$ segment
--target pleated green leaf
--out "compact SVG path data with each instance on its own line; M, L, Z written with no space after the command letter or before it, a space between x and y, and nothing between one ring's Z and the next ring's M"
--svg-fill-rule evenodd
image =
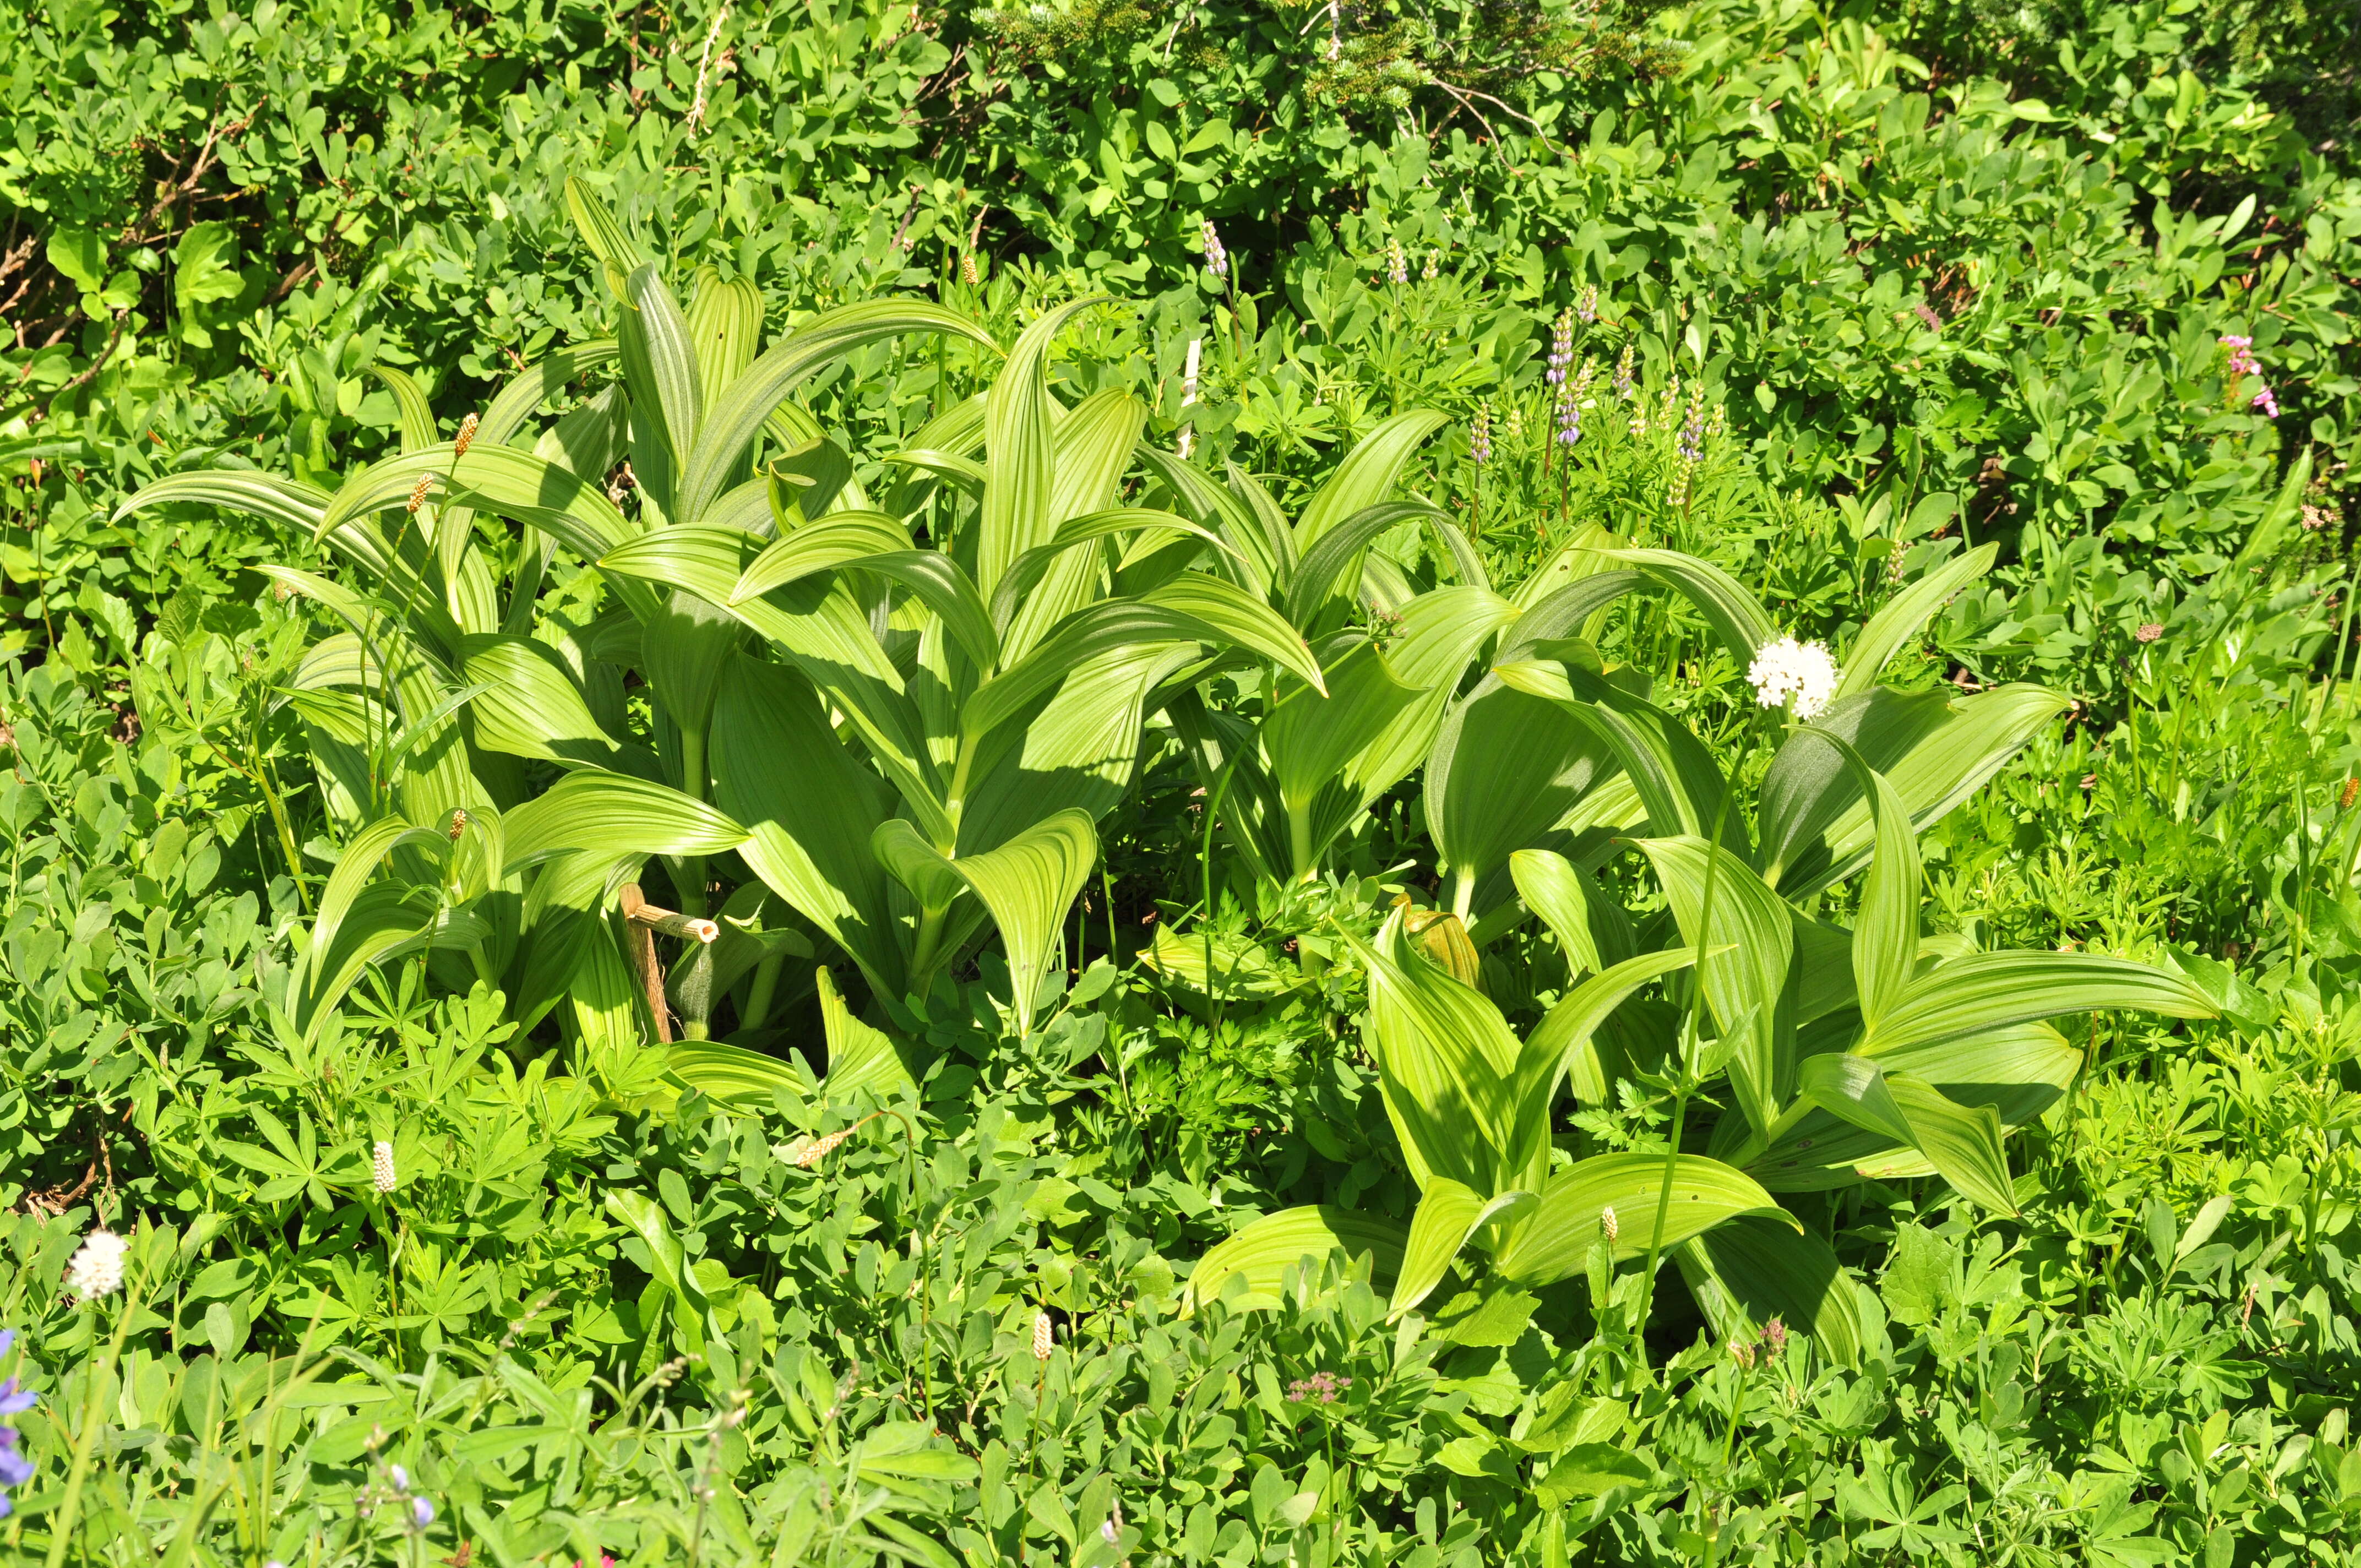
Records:
M533 639L499 633L478 633L463 641L466 678L485 688L471 706L475 742L489 750L577 766L616 766L620 746L595 719L572 675L553 650Z
M433 444L436 439L436 426L430 402L423 389L412 375L392 366L373 366L370 370L385 386L396 403L401 450L407 452Z
M1551 703L1508 686L1496 676L1487 675L1466 697L1452 706L1440 725L1425 771L1425 813L1437 852L1455 886L1455 907L1464 916L1478 914L1469 904L1480 880L1543 838L1592 787L1620 770L1620 762L1595 729Z
M1496 1262L1502 1275L1520 1284L1548 1285L1581 1273L1590 1248L1605 1233L1602 1218L1610 1209L1615 1215L1613 1255L1620 1260L1647 1254L1655 1225L1667 1161L1664 1155L1627 1153L1594 1156L1556 1175L1543 1190L1538 1207ZM1762 1215L1801 1230L1760 1185L1734 1168L1702 1155L1677 1156L1660 1246L1668 1248L1741 1216Z
M1389 1306L1389 1317L1398 1318L1416 1308L1440 1284L1468 1241L1485 1225L1513 1220L1532 1210L1538 1201L1532 1191L1514 1190L1488 1198L1448 1178L1437 1177L1428 1184L1413 1214L1396 1287Z
M1071 517L1060 523L1052 542L1026 553L1016 561L994 591L991 610L994 625L1007 626L1032 588L1059 556L1104 539L1166 533L1196 538L1235 559L1237 551L1217 533L1172 512L1148 508L1112 508Z
M1686 944L1707 952L1700 968L1707 1003L1730 1049L1730 1075L1740 1106L1753 1127L1766 1135L1794 1087L1793 1052L1780 1049L1777 1016L1795 948L1789 909L1739 857L1697 837L1639 840L1666 893ZM1707 910L1708 856L1715 855L1709 922Z
M1440 1176L1485 1193L1498 1190L1512 1130L1515 1076L1522 1048L1494 1003L1416 952L1408 942L1399 911L1378 933L1374 948L1358 948L1369 973L1369 1040L1379 1068L1381 1092L1413 1179L1423 1190Z
M1908 747L1897 755L1864 725L1847 738L1892 784L1921 831L1963 802L1993 775L2019 748L2070 705L2066 697L2033 685L2011 685L1950 701L1949 720L1921 733L1917 716L1898 706L1882 704L1874 710L1909 734ZM1829 815L1815 843L1806 840L1785 851L1778 885L1790 897L1802 898L1853 873L1869 859L1875 828L1867 804L1857 793L1846 795L1849 805ZM1833 709L1821 719L1821 727L1843 733ZM1769 823L1770 784L1765 779L1766 828ZM1825 743L1811 736L1808 742L1828 754ZM1835 771L1846 771L1830 757Z
M1950 1101L1932 1085L1905 1074L1888 1075L1876 1060L1858 1055L1829 1053L1808 1058L1799 1070L1799 1091L1829 1113L1895 1143L1916 1148L1958 1191L1993 1211L2013 1215L2017 1212L2007 1170L1999 1118L1990 1106L1967 1107Z
M1420 691L1399 681L1375 644L1356 637L1326 662L1326 693L1298 684L1274 705L1262 725L1262 740L1270 774L1290 816L1303 817L1321 790L1344 773L1349 762L1379 738L1390 718L1418 699ZM1300 853L1293 870L1299 874L1311 869L1308 854Z
M840 357L871 343L916 333L940 333L994 346L986 334L955 313L919 302L887 299L839 307L811 320L764 351L739 378L711 398L695 445L682 466L675 514L692 523L722 491L730 469L763 426L772 411L802 382Z
M1854 772L1872 809L1876 845L1862 890L1850 945L1857 1001L1865 1025L1872 1032L1911 979L1918 954L1921 861L1909 810L1889 782L1840 737L1823 732Z
M1396 1222L1331 1205L1291 1208L1260 1217L1208 1251L1191 1273L1181 1301L1184 1316L1223 1297L1224 1288L1231 1277L1243 1277L1246 1289L1235 1304L1248 1310L1279 1308L1287 1274L1304 1258L1323 1259L1333 1255L1369 1258L1372 1276L1377 1280L1393 1279L1400 1270L1408 1238L1408 1228Z
M1717 1227L1675 1248L1675 1259L1718 1339L1727 1342L1751 1340L1774 1318L1790 1330L1808 1332L1827 1358L1846 1366L1858 1364L1862 1341L1860 1292L1825 1242L1815 1235L1756 1218L1741 1218Z
M737 849L748 837L742 828L718 809L666 786L623 774L579 771L560 780L545 794L509 813L505 818L507 869L512 872L543 859L565 852L592 852L612 857L709 855Z
M506 444L535 411L588 370L616 360L620 348L613 339L593 339L555 349L510 379L483 410L475 439L493 444Z
M1363 438L1306 504L1293 530L1294 553L1299 561L1333 529L1356 513L1379 503L1395 488L1402 471L1420 444L1450 422L1446 415L1432 410L1411 410L1388 418Z
M828 970L820 969L815 976L828 1054L824 1088L829 1100L842 1100L865 1091L884 1102L916 1095L917 1085L890 1036L858 1019L847 1006Z
M733 608L800 578L872 555L914 549L908 531L899 521L879 511L837 513L797 529L769 544L742 572L723 602Z
M2074 1014L2121 1009L2183 1018L2217 1016L2217 1008L2200 987L2183 976L2124 959L2079 952L2002 951L1973 954L1941 964L1905 986L1877 1025L1856 1048L1865 1056L1876 1056L2011 1025Z
M1442 518L1444 514L1426 502L1393 501L1372 504L1336 521L1304 549L1287 590L1287 618L1307 631L1325 629L1314 626L1323 608L1339 596L1348 602L1357 594L1360 574L1355 567L1376 539L1407 521Z
M1294 629L1273 610L1235 585L1200 573L1185 572L1137 598L1103 601L1071 618L1022 662L980 687L961 712L961 728L970 737L985 735L1060 682L1068 673L1090 657L1135 643L1191 641L1234 647L1266 657L1312 685L1325 686L1319 665Z
M886 873L871 850L870 838L895 808L895 792L853 759L830 728L825 707L810 682L797 671L741 656L726 675L717 698L711 755L717 804L749 831L740 853L758 877L852 957L874 989L897 996L905 987L904 959L891 911Z
M1050 343L1079 313L1105 301L1093 295L1047 312L1022 333L987 393L984 415L987 483L979 518L975 576L981 592L991 596L1018 556L1051 541L1059 519L1053 512L1056 480L1056 444L1051 401L1045 379Z
M1546 850L1521 850L1509 858L1511 874L1521 900L1558 938L1576 973L1600 971L1635 956L1635 939L1629 916L1589 873L1584 872L1560 854Z
M1930 618L1951 598L1989 571L1998 554L1998 544L1987 543L1967 551L1906 587L1872 616L1848 651L1836 695L1839 699L1866 692L1875 685L1883 669L1905 645L1916 640Z
M1729 574L1701 559L1676 552L1650 549L1606 548L1596 553L1607 559L1631 567L1680 593L1690 601L1741 666L1750 663L1759 648L1776 635L1775 624L1752 594Z
M332 494L309 483L249 470L204 469L165 476L148 483L119 504L111 520L119 522L139 511L174 503L210 505L259 516L315 535L322 532Z
M1694 962L1696 957L1688 948L1671 948L1631 958L1584 981L1553 1007L1521 1047L1512 1081L1513 1116L1499 1180L1501 1184L1538 1189L1548 1177L1552 1151L1553 1109L1560 1086L1572 1080L1577 1099L1589 1106L1607 1103L1613 1074L1601 1058L1595 1037L1609 1017L1635 991Z
M1020 1036L1029 1036L1036 996L1062 923L1097 856L1097 839L1089 816L1069 808L1057 813L996 848L976 854L947 857L899 818L882 826L874 841L880 860L931 909L947 908L952 878L974 893L999 929L1007 956L1013 991L1012 1006Z

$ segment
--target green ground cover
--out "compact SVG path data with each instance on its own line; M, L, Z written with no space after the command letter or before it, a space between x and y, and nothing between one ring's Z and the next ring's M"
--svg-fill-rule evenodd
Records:
M54 4L0 16L0 1557L38 1563L2325 1563L2359 1562L2361 763L2349 471L2361 417L2352 17L2234 3L1991 6L1540 4L870 5Z

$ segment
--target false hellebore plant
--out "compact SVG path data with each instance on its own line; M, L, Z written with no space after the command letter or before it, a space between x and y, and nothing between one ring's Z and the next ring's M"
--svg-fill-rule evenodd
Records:
M1410 1224L1329 1206L1290 1209L1254 1222L1208 1254L1191 1277L1191 1299L1266 1302L1305 1255L1366 1254L1400 1315L1418 1306L1455 1266L1515 1286L1539 1287L1581 1275L1602 1245L1607 1262L1671 1256L1720 1333L1748 1332L1774 1317L1810 1326L1830 1354L1850 1357L1858 1341L1852 1293L1828 1249L1781 1209L1776 1193L1935 1174L1979 1205L2015 1212L2003 1138L2057 1101L2081 1058L2045 1019L2108 1007L2208 1016L2213 1003L2180 974L2082 952L1975 951L1955 938L1921 937L1918 832L1962 802L2066 703L2040 687L2012 685L1972 696L1880 686L1877 675L1947 598L1990 568L1990 546L1971 553L1901 593L1862 628L1828 706L1807 723L1791 716L1750 812L1706 747L1650 698L1645 672L1609 665L1576 630L1623 594L1647 587L1683 593L1744 668L1776 635L1769 616L1738 583L1707 563L1592 534L1571 544L1543 574L1560 584L1510 622L1490 671L1451 707L1427 766L1426 809L1455 912L1398 912L1360 956L1369 974L1368 1042L1419 1202ZM1577 981L1521 1042L1483 992L1476 948L1530 916L1554 933ZM1621 1083L1669 1093L1674 1115L1665 1150L1574 1156L1554 1120L1562 1091L1581 1105L1614 1104ZM1665 911L1636 921L1600 884L1598 872L1620 856L1638 855L1664 894ZM1858 877L1858 915L1850 930L1813 913L1818 894ZM1686 1113L1710 1086L1722 1112L1693 1138Z
M126 501L126 512L179 501L239 507L305 528L346 564L342 579L281 565L271 576L328 609L346 628L311 649L290 689L346 843L286 995L296 1025L317 1031L368 967L420 949L449 984L499 984L526 1027L552 1012L610 1075L676 1012L693 1043L665 1058L676 1080L726 1091L780 1073L773 1058L704 1041L720 997L752 1027L778 1002L781 962L833 942L884 997L915 994L996 929L1006 959L1012 1024L1028 1033L1062 917L1097 856L1095 823L1129 787L1145 717L1219 669L1257 669L1315 702L1358 670L1347 647L1325 669L1298 626L1326 631L1342 620L1375 528L1433 510L1378 504L1439 415L1403 415L1364 442L1292 532L1243 475L1227 489L1141 442L1145 408L1121 390L1060 404L1045 374L1051 338L1088 301L1036 321L1009 349L988 391L943 411L899 454L882 509L793 393L855 349L901 334L939 334L1001 352L968 320L921 302L879 301L828 312L758 351L763 302L751 284L701 272L685 311L657 269L590 192L570 183L569 207L617 302L615 335L562 349L522 373L445 441L415 381L381 370L401 410L401 451L327 489L246 469L170 476ZM598 570L609 608L580 630L536 614L558 550ZM609 367L620 374L536 432L545 408ZM647 904L638 881L661 858L678 909ZM667 979L653 968L655 932L687 939ZM1137 462L1163 508L1118 504ZM625 679L642 683L651 722L631 729Z

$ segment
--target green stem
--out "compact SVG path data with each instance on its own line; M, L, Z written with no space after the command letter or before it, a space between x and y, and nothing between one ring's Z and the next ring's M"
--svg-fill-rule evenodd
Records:
M923 913L914 946L908 978L912 992L923 995L938 956L938 949L947 916L947 910L930 910Z
M1656 1209L1649 1238L1635 1336L1642 1365L1646 1363L1645 1332L1652 1311L1654 1287L1685 1129L1686 1106L1697 1084L1693 1070L1698 1016L1706 1003L1705 973L1719 855L1733 789L1726 783L1718 805L1702 892L1696 963L1688 1006L1683 1023L1676 1069L1679 1083Z
M1235 757L1219 779L1205 815L1202 861L1204 892L1204 913L1202 918L1204 937L1206 986L1210 1012L1209 1047L1217 1037L1224 1009L1214 969L1213 920L1215 908L1213 872L1213 847L1216 818L1235 772L1236 762Z
M683 728L682 736L683 791L700 803L708 799L707 760L707 733L703 728ZM680 913L694 917L703 917L706 913L706 861L702 855L682 856L676 894L680 903Z
M50 1541L44 1568L60 1568L78 1518L82 1490L102 1419L105 1387L118 1363L134 1318L137 1313L145 1282L143 1274L125 1294L118 1321L105 1354L89 1369L89 1384L81 1421L75 1434L65 1488L50 1529Z
M785 954L782 951L773 951L758 960L753 972L747 1002L741 1022L741 1031L761 1028L766 1022L774 999L778 979Z

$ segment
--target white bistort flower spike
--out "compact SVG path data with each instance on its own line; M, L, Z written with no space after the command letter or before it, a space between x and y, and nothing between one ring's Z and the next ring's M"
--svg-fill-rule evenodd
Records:
M379 1140L374 1145L372 1156L372 1181L374 1189L379 1194L390 1193L395 1188L397 1175L393 1145L390 1141Z
M1799 641L1789 635L1763 645L1748 671L1748 680L1754 688L1761 705L1766 707L1786 707L1795 718L1809 720L1825 709L1835 694L1839 679L1839 668L1826 645L1817 641Z
M66 1278L67 1287L79 1298L85 1300L115 1292L123 1287L124 1264L129 1245L128 1240L101 1228L91 1233L71 1261Z

